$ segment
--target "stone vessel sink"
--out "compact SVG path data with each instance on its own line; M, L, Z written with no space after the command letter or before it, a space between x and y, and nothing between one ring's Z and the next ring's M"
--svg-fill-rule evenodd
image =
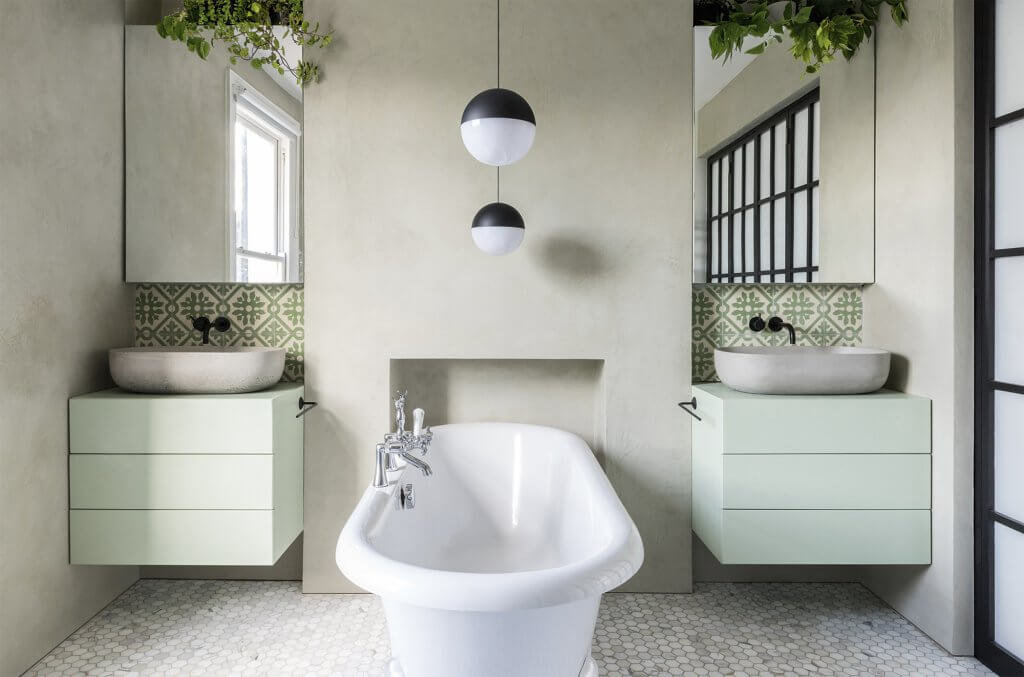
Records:
M890 352L880 349L860 347L819 347L791 346L759 346L716 348L714 355L715 368L721 381L734 390L756 394L799 395L858 394L872 392L881 388L888 378L890 366Z
M109 365L112 378L120 388L135 392L155 394L206 394L254 392L271 387L280 380L284 368L285 352L282 348L232 346L227 347L205 346L157 347L112 348L109 352Z

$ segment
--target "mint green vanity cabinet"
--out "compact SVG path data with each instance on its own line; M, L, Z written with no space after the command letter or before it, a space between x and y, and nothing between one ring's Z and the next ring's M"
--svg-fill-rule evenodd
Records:
M143 395L112 389L70 399L70 555L72 564L197 565L270 565L277 561L302 530L303 421L296 418L303 385L283 383L258 393L223 395Z
M727 564L930 564L931 413L929 399L888 391L853 396L780 396L745 394L716 383L693 387L701 422L693 420L693 530L720 561Z

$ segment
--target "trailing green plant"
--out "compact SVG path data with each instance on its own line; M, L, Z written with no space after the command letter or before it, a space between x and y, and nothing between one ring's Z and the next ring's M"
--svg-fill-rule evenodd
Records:
M713 58L729 58L732 54L742 51L744 43L750 37L759 38L760 42L745 51L750 54L761 54L771 41L782 42L786 33L791 39L789 50L795 58L803 62L807 73L817 73L825 63L833 61L838 53L850 60L861 44L870 37L883 9L887 7L894 22L901 27L909 19L904 0L771 0L732 0L724 17L708 24L714 26L709 38ZM784 5L779 12L778 5Z
M292 65L286 57L283 40L290 39L303 48L329 46L332 41L332 31L321 31L319 22L311 23L303 15L303 0L184 0L183 9L163 17L155 28L161 37L183 42L189 50L205 61L218 41L225 44L232 64L247 60L256 70L267 66L281 74L290 73L301 86L319 80L320 71L317 63L303 59ZM275 26L284 26L283 33L274 32Z

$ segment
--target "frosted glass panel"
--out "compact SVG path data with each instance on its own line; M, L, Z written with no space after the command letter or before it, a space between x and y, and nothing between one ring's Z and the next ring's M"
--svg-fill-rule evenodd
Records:
M1024 257L1004 257L995 259L994 268L994 370L995 380L1018 385L1024 385L1024 312L1021 305L1024 298Z
M744 244L745 252L745 272L755 270L754 261L755 240L754 211L752 208L745 211L745 240Z
M995 511L1024 523L1024 459L1024 395L1001 391L994 391L994 505Z
M726 213L730 208L730 183L728 179L730 170L729 156L725 156L720 160L721 168L721 211Z
M743 198L743 175L744 169L743 164L743 155L741 150L738 150L733 153L733 198L731 203L734 208L742 207Z
M770 218L770 206L765 204L760 207L760 252L761 256L760 263L760 271L769 270L770 260L771 237Z
M1018 657L1024 658L1024 596L1024 535L996 522L994 538L994 638L996 643Z
M1024 60L1024 45L1020 33L1024 23L1024 3L1019 0L996 0L995 39L996 50L995 111L997 116L1005 114L1024 107L1024 69L1020 68Z
M755 200L754 195L754 182L755 162L754 141L751 141L746 144L744 163L744 174L745 178L744 193L744 204L752 204Z
M711 273L716 274L719 272L718 267L719 245L719 234L718 221L712 223L710 230L711 250Z
M819 180L820 154L820 127L821 123L820 118L820 103L813 104L814 118L813 143L813 169L812 180Z
M994 215L996 248L1002 248L1024 246L1024 193L1021 189L1021 185L1024 181L1024 119L996 128L995 134ZM1024 68L1018 68L1023 73Z
M807 157L808 149L807 145L808 137L808 113L806 109L797 113L794 117L794 185L797 186L807 182Z
M785 205L784 200L779 199L774 202L775 215L774 246L774 265L776 269L783 268L786 264L786 222Z
M819 220L819 189L815 187L812 191L813 198L812 213L812 226L811 230L812 234L812 266L819 266L819 243L821 231Z
M807 258L807 191L802 191L794 195L793 226L793 267L803 267L808 265Z
M741 218L739 214L734 217L733 226L733 239L732 243L733 251L733 264L731 272L738 273L743 272L742 261L743 250L742 243L742 227Z
M770 132L764 132L760 138L760 186L759 197L764 198L768 197L770 188L770 168L771 164L770 149Z
M775 179L774 192L777 194L783 191L787 184L786 159L786 151L787 135L785 123L781 123L775 126Z
M720 163L720 161L712 164L711 177L711 195L710 214L713 216L717 215L719 211L718 198Z

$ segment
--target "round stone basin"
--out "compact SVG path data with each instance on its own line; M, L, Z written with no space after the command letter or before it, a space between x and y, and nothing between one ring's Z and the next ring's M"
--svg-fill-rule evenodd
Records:
M283 348L235 346L185 346L175 347L154 346L110 349L109 364L112 378L120 388L134 392L156 394L209 394L254 392L271 387L280 380L284 369L285 353Z
M888 378L890 367L890 352L876 348L836 346L832 347L788 346L740 346L715 349L714 360L716 370L721 381L734 390L756 394L799 395L856 394L873 392L881 388Z

